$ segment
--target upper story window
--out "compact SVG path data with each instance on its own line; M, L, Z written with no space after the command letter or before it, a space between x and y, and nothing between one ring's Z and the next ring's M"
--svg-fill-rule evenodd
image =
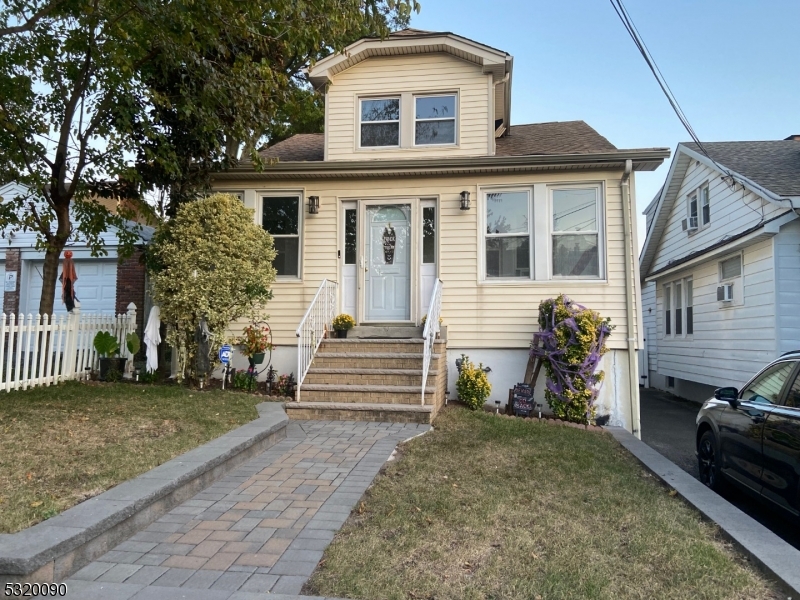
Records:
M273 263L279 277L300 278L300 237L301 201L298 195L291 196L262 196L262 227L272 235L277 255Z
M400 98L365 98L360 100L360 147L400 147Z
M600 208L598 188L568 188L552 190L552 274L557 277L579 277L596 278L600 276L599 238Z
M700 188L700 198L702 214L702 224L703 226L707 225L710 221L710 203L709 188L708 184L706 184Z
M697 229L699 225L698 220L698 193L694 192L689 196L688 201L687 213L688 221L688 230L693 231Z
M456 95L452 95L416 96L414 100L415 108L415 145L431 145L456 144Z

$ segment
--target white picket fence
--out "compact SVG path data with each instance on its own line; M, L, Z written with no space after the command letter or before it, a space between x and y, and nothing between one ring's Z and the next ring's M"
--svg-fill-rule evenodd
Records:
M57 383L68 380L82 380L88 378L91 371L99 367L99 358L93 344L95 335L100 331L107 331L113 334L120 343L120 357L131 359L125 340L127 334L136 330L136 305L131 303L126 314L112 315L82 314L78 307L67 315L17 315L13 314L0 316L0 390L10 391Z

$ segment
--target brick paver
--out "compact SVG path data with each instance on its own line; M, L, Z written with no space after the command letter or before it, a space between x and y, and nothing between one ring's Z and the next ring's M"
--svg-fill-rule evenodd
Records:
M68 582L84 590L89 582L101 583L108 592L111 584L139 584L125 587L128 591L136 589L130 600L155 597L153 587L273 594L297 594L318 563L325 548L398 443L429 429L429 425L328 421L293 421L287 427L287 438L202 491L77 573Z

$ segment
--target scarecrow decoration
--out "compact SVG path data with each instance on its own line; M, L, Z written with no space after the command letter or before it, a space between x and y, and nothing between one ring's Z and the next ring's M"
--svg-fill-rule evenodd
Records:
M78 299L75 293L75 283L78 278L72 258L73 252L69 250L64 252L64 257L62 267L62 272L59 278L62 284L62 302L66 305L67 311L72 312Z

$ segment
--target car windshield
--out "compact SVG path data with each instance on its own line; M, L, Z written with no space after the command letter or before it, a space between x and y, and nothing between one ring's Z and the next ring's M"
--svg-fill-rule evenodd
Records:
M794 361L788 361L780 363L769 368L752 382L742 393L742 400L755 403L766 404L778 404L781 391L785 382L795 367Z

